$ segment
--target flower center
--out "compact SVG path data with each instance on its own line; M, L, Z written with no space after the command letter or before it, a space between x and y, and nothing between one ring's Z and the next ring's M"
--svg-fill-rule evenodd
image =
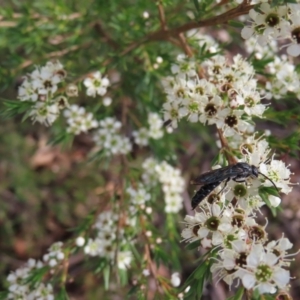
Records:
M96 88L101 86L101 81L97 80L94 80L93 84L95 88L96 86Z
M178 118L178 111L176 109L172 109L170 112L170 114L173 120L174 119Z
M220 197L219 195L215 193L211 193L207 199L207 202L211 204L212 204L218 201L219 199L220 201Z
M240 198L246 196L247 192L247 190L244 184L238 184L234 186L234 188L233 192L235 196Z
M214 116L217 112L217 110L214 104L209 104L205 107L205 111L208 116Z
M255 104L255 102L253 98L251 97L246 97L245 100L245 105L248 107L253 107Z
M44 83L45 88L51 88L52 86L52 82L48 80L47 79Z
M198 86L199 87L196 87L195 91L197 94L204 95L204 89L202 87Z
M270 27L274 27L278 25L280 21L280 19L277 14L276 14L272 13L274 14L269 14L266 18L265 20L267 25Z
M226 246L227 247L230 249L232 249L232 244L230 243L236 240L236 239L234 235L230 235L230 234L225 237L227 238L224 238L224 243Z
M198 236L198 230L200 229L200 225L197 225L193 227L192 231L195 236Z
M229 127L233 127L238 124L238 121L236 116L234 115L230 115L232 116L228 116L225 118L225 122Z
M212 231L216 231L217 230L220 223L220 220L216 217L212 216L214 217L210 217L205 223L206 227L210 230Z
M237 257L235 262L237 266L244 267L247 263L246 261L247 257L246 253L242 252L241 252L239 256Z
M189 103L189 111L192 112L198 112L198 103L194 102L190 102L192 103Z
M264 239L265 235L265 233L263 229L257 226L253 226L249 228L248 235L251 240L256 241L256 242Z
M231 221L232 226L238 226L236 227L240 228L242 227L244 223L244 219L243 215L239 215L241 214L237 215L234 215L232 218L232 223Z
M299 27L295 29L291 32L291 34L292 38L296 41L297 41L298 44L300 44L300 27Z
M177 96L183 98L185 94L184 91L184 89L178 89L176 93Z
M267 265L261 264L263 265L258 266L258 267L255 273L255 278L256 276L257 281L261 282L265 282L269 281L272 276L272 269Z

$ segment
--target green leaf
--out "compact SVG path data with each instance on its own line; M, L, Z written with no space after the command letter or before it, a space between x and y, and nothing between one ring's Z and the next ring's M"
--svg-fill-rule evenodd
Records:
M136 285L132 287L128 292L126 296L126 298L131 299L133 298L131 296L136 294L140 289L140 286L138 285Z
M200 245L200 243L198 239L197 241L195 241L191 243L190 243L187 245L186 245L185 249L188 250L194 250L194 249L199 247Z
M165 251L158 247L156 247L154 251L154 259L159 266L160 262L162 262L167 263L170 259L170 258L169 254L165 252Z
M120 269L118 270L119 272L119 276L121 285L124 286L128 283L128 274L127 270Z
M50 145L54 145L61 144L64 146L67 146L72 144L73 143L74 135L65 131L55 136L48 141L49 146Z
M246 25L244 23L239 21L233 20L229 20L228 23L230 25L237 28L242 28Z
M61 288L57 295L55 297L56 300L69 300L68 294L67 293L65 289L66 288Z
M193 0L193 2L197 12L197 16L198 15L200 14L200 10L199 1L197 0Z
M300 150L299 142L300 138L300 132L296 131L287 136L288 137L278 139L278 138L273 136L269 136L268 135L267 140L269 143L271 148L275 149L280 152L287 153L295 157L299 156L298 155L298 151Z
M5 100L4 102L3 100L3 104L6 108L4 110L0 111L0 115L4 117L5 118L11 118L17 115L25 112L30 110L30 109L33 105L33 103L28 101L23 101L9 100Z
M35 269L30 272L29 276L26 277L25 283L28 284L33 288L36 284L37 283L41 282L45 274L49 271L49 267L46 266L38 269Z
M108 290L109 286L110 272L110 266L108 265L104 268L103 272L104 280L104 286L105 290Z
M9 292L0 292L0 300L7 300L8 298L8 296Z
M245 291L244 287L240 287L236 293L235 294L235 295L227 299L228 300L242 300L243 294L244 296L244 291Z
M278 194L275 188L271 187L260 187L259 190L259 194L263 201L264 201L271 211L273 216L275 217L277 214L277 210L278 212L279 208L276 208L272 206L269 200L268 195L273 195L278 197Z
M200 297L202 296L203 290L205 283L211 276L210 268L214 261L212 258L216 256L216 250L211 250L211 251L207 253L202 257L201 256L202 263L199 264L199 265L188 278L184 284L181 290L183 291L185 290L187 286L192 286L187 294L187 298L195 296L199 298ZM202 260L205 259L204 261Z

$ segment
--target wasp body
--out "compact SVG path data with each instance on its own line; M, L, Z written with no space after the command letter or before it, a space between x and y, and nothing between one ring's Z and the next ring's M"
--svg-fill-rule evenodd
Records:
M193 209L195 209L200 202L207 196L218 186L223 182L221 181L217 181L212 183L204 185L199 189L193 197L191 202L192 208Z
M248 177L257 178L260 174L269 180L274 186L277 190L277 188L273 181L265 175L258 171L258 168L253 165L249 165L248 163L241 162L221 168L211 171L205 173L201 175L194 180L192 180L191 184L199 185L203 185L196 193L192 199L192 208L195 209L202 200L207 196L218 186L225 180L225 184L223 188L219 193L221 193L226 186L229 181L233 180L237 182L245 182Z

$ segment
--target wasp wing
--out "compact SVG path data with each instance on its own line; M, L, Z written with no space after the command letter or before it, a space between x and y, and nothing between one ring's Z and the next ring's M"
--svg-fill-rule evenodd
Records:
M232 171L231 170L233 166L228 166L221 168L210 171L207 172L202 174L198 177L191 181L191 184L196 185L203 185L208 184L219 181L222 181L226 179L231 176Z

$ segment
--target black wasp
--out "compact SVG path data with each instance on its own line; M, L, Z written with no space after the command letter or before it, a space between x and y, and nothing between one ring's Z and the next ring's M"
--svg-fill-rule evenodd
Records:
M194 180L192 180L190 184L201 185L203 186L196 192L197 193L193 196L191 204L194 210L202 200L207 196L218 186L224 181L225 181L224 187L219 193L223 191L229 181L233 180L237 182L245 182L248 177L257 178L259 174L263 176L271 182L278 192L277 188L272 180L262 173L258 171L258 168L253 165L249 165L248 163L240 162L235 164L207 172L201 175Z

